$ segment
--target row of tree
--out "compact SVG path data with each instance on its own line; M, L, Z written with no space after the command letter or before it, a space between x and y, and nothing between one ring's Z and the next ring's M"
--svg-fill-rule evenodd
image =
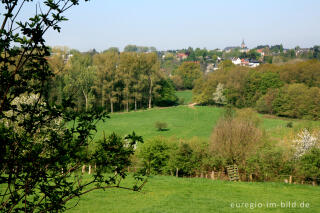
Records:
M174 93L175 92L173 84L163 73L160 69L158 57L156 53L118 52L113 49L97 54L91 55L87 53L81 53L73 50L69 55L66 50L58 49L53 49L52 55L49 59L50 66L56 74L55 78L51 82L48 88L48 95L51 102L59 102L68 95L72 95L77 101L77 108L87 110L92 107L101 107L110 112L124 109L128 111L131 109L137 110L139 108L151 108L153 104L160 105L173 105L177 103L177 98Z
M292 64L274 65L263 65L257 68L248 68L235 66L225 60L220 69L201 78L196 81L193 91L194 97L194 101L201 104L213 104L224 105L228 104L239 108L248 107L252 107L256 108L261 112L275 114L281 116L296 118L318 119L320 116L320 106L318 105L320 93L320 62L316 60L311 60Z

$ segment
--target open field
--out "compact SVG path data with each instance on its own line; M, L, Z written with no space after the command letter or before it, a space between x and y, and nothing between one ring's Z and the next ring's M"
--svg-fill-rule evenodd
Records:
M84 196L80 201L78 206L68 212L91 213L107 212L110 213L192 213L215 212L280 212L309 212L311 213L320 212L320 188L307 185L292 185L281 183L274 183L270 182L262 183L235 182L217 181L208 179L194 178L190 179L161 176L155 176L150 179L141 192L134 192L115 189L103 191L94 191ZM297 206L302 202L311 204L309 208L281 208L281 202L287 201L296 202ZM252 209L243 207L241 208L231 208L231 203L256 203L256 207ZM258 203L264 204L262 208L258 208ZM272 207L275 203L278 207ZM265 208L268 203L269 208Z
M182 91L177 91L176 94L179 99L183 99L184 101L183 105L184 104L188 104L192 103L192 91L190 90L186 90Z
M168 137L173 136L179 138L189 139L193 137L197 137L208 140L216 123L223 114L223 108L208 106L197 106L192 108L187 106L176 106L178 107L160 108L155 108L148 110L124 113L117 113L111 114L111 119L109 119L104 123L100 122L97 126L98 132L96 138L102 137L104 131L106 135L110 134L113 131L121 135L125 135L134 131L139 135L143 136L146 139L159 135ZM320 122L303 120L285 119L263 115L260 115L262 121L261 126L272 138L279 139L288 134L296 132L301 129L304 128L320 127ZM168 131L157 131L155 124L157 121L166 122L168 125ZM287 123L291 121L293 126L292 128L286 127Z
M162 136L174 136L178 138L184 138L188 139L195 136L207 139L210 135L214 126L224 111L222 108L206 107L198 107L192 108L185 106L176 106L178 107L162 108L156 108L148 110L125 113L115 113L111 115L111 119L109 119L104 123L100 122L97 126L98 132L97 137L101 136L103 131L105 131L106 135L114 131L121 135L125 135L134 131L145 138L161 135ZM157 121L166 122L168 125L168 131L157 131L155 124Z

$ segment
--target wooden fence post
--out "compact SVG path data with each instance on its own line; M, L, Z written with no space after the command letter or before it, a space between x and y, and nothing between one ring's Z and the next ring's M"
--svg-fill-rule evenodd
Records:
M89 169L88 174L91 174L92 171L90 170L92 169L91 165L89 165Z
M215 179L215 172L213 171L212 170L211 177L214 181Z
M82 168L82 174L84 174L86 169L86 165L83 165Z
M180 169L176 168L176 177L178 177L178 174L179 170Z
M292 176L290 174L289 180L289 184L292 184Z

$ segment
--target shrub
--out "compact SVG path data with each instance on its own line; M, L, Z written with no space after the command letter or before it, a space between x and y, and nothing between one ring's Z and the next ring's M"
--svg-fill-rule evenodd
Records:
M168 130L167 127L168 126L166 122L159 122L159 121L155 123L155 127L156 127L158 131L164 131Z
M312 181L317 179L319 183L320 175L320 149L318 148L312 148L311 150L302 156L298 164L298 172L303 178L304 176L304 180L308 181Z
M164 172L164 168L167 166L169 157L169 150L170 148L168 144L166 139L162 138L155 138L153 139L145 142L138 150L138 156L142 161L143 165L146 170L147 174L161 174Z
M235 163L241 166L245 166L245 162L248 157L254 153L258 149L262 142L263 136L262 132L257 126L259 121L255 115L250 110L246 110L241 112L238 116L230 118L225 118L220 120L216 126L213 133L211 138L210 147L213 153L225 159L229 163Z
M184 105L185 103L185 99L183 98L179 98L178 101L179 106L180 105Z
M194 158L193 151L189 144L185 143L180 143L177 149L176 149L172 152L171 153L169 164L170 169L174 171L176 170L174 169L178 169L178 172L179 176L191 175L195 171Z
M286 127L291 128L293 127L293 123L292 122L288 122L286 125Z

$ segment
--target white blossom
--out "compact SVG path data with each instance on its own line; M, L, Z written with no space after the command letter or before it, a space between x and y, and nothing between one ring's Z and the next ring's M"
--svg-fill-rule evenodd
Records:
M218 104L226 104L226 97L224 95L224 85L221 83L220 82L217 86L216 90L213 94L213 101Z
M312 148L316 146L319 139L319 134L312 134L306 129L303 130L298 134L296 139L293 141L295 145L296 150L295 157L299 158L300 157L302 156Z

